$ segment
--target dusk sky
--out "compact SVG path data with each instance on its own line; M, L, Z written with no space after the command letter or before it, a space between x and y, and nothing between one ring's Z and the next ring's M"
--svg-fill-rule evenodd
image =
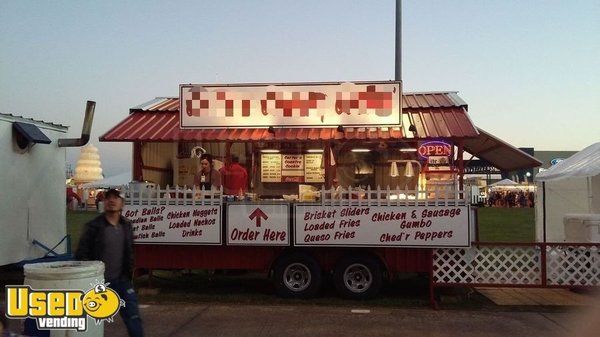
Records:
M0 1L0 111L70 125L69 137L80 134L86 100L97 101L92 143L99 147L105 173L110 176L130 169L130 143L98 143L98 137L128 115L129 108L159 96L177 96L179 83L209 83L386 80L394 78L394 47L395 1L126 1ZM455 90L468 103L470 116L476 125L518 147L534 147L538 150L579 150L600 140L600 1L449 1L405 0L403 4L403 82L405 92ZM75 164L79 149L68 151L67 162Z

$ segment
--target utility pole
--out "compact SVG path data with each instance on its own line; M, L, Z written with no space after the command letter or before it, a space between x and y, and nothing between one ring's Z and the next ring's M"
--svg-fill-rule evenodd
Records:
M401 0L396 0L396 5L395 36L395 81L402 81L402 72L401 41L402 43L401 35L402 31L401 28L402 24L401 11L402 13L401 6Z

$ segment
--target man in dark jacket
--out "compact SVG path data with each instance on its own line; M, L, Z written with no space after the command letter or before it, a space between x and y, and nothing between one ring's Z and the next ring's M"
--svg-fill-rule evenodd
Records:
M105 194L105 212L86 224L84 232L81 237L76 254L77 260L94 260L103 261L105 265L105 280L110 283L109 287L116 291L125 302L125 307L121 308L120 313L130 336L143 336L143 330L138 308L136 295L131 281L133 268L133 235L131 223L121 215L124 199L118 190L110 189Z

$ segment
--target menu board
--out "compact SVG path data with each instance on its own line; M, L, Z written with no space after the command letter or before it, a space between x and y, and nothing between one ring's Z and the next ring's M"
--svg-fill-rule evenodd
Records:
M304 160L302 154L282 154L282 182L289 182L300 183L304 182Z
M282 178L282 159L281 154L262 154L261 159L261 182L281 182Z
M356 247L363 246L372 247L382 246L395 247L469 247L471 238L470 225L470 206L327 206L304 204L295 204L294 246L333 246Z
M325 170L321 167L322 163L322 154L263 154L261 156L261 182L268 182L323 183L325 180Z
M325 181L325 175L324 169L321 165L324 154L318 153L316 154L308 154L304 155L304 160L305 172L304 174L306 183L321 183Z
M136 244L197 244L216 245L221 244L221 207L217 205L212 206L202 205L155 205L126 205L123 212L124 216L132 222L133 239Z

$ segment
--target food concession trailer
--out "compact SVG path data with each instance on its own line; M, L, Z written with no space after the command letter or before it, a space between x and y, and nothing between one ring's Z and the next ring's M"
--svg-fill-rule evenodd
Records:
M462 185L465 148L479 149L480 157L493 163L508 153L516 155L510 164L517 167L531 165L534 159L474 126L467 113L467 104L454 92L418 93L402 94L400 81L201 85L181 85L179 98L159 98L132 108L128 117L100 137L101 141L133 142L133 173L136 180L154 182L154 187L128 190L124 215L134 222L136 267L147 269L240 269L268 271L274 278L277 291L281 296L306 297L314 295L319 289L324 272L333 274L336 287L341 294L353 298L367 298L377 294L384 278L403 272L432 273L432 247L468 247L473 240L475 219ZM198 149L227 164L234 154L248 173L247 192L225 195L222 188L205 189L194 185L194 175L198 169Z

